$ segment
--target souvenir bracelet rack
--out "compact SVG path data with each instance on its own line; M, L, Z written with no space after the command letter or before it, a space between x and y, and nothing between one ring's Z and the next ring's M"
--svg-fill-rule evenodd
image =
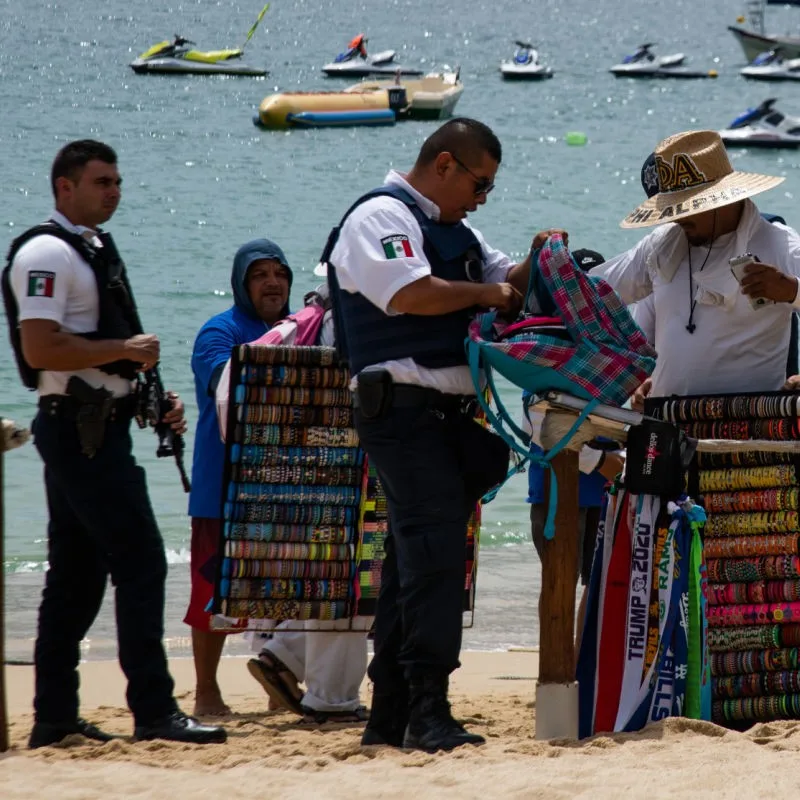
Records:
M239 629L268 627L273 621L338 620L375 615L388 520L386 499L374 469L370 468L354 427L349 373L332 348L276 345L244 345L233 348L223 484L223 521L213 608L219 626ZM478 527L477 515L471 518L466 555L465 610L473 609Z

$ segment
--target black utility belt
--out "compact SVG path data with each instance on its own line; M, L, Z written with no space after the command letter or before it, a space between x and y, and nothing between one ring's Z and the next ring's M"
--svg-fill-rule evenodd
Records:
M137 395L133 393L126 396L117 398L110 398L96 403L84 402L73 396L53 394L41 396L38 402L38 406L41 412L50 416L60 417L75 421L81 419L90 418L106 421L128 421L133 418L137 410Z
M387 372L381 370L364 372L359 375L357 388L354 394L354 407L360 410L368 419L380 416L389 408L427 407L448 414L459 414L472 418L476 417L481 408L475 395L448 394L433 388L410 384L394 383Z

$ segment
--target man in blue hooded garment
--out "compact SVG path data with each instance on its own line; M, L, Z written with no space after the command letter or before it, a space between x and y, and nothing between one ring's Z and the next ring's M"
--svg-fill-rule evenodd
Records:
M269 239L255 239L240 247L234 258L231 280L235 305L208 320L200 330L195 341L191 360L199 414L195 438L189 511L192 526L191 547L191 597L184 621L192 627L192 641L197 683L195 714L203 715L228 713L217 682L217 672L226 634L210 630L211 614L205 610L213 595L218 546L222 522L221 498L224 456L224 445L220 436L215 404L215 393L223 370L235 346L254 341L289 314L288 304L293 275L282 249Z

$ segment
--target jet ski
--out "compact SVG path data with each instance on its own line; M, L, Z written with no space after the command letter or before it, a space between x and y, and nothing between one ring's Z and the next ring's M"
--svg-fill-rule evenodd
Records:
M208 51L201 51L193 49L194 42L176 34L172 42L166 40L151 47L129 64L136 74L219 74L241 76L264 76L268 74L268 70L247 65L240 60L249 41L270 5L266 4L248 33L242 47Z
M706 71L692 70L682 65L685 59L683 52L659 57L654 55L651 50L655 43L646 43L639 46L635 52L625 57L621 63L614 66L610 69L611 73L618 77L654 77L677 78L697 78L718 77L715 70Z
M800 58L786 59L781 48L776 48L760 54L754 59L752 63L740 70L740 74L746 78L764 80L800 80Z
M334 61L322 67L322 71L329 77L363 77L375 75L422 75L423 71L419 69L404 67L393 62L396 54L394 50L385 50L369 56L366 49L367 38L363 34L359 34L351 40L346 50L338 54Z
M770 98L761 103L757 108L751 108L734 119L727 129L719 131L720 136L727 147L736 146L767 148L800 148L800 117L787 116L773 107L777 98Z
M531 43L515 40L516 49L512 60L501 62L500 69L503 79L510 80L540 80L553 77L552 69L539 63L538 53Z

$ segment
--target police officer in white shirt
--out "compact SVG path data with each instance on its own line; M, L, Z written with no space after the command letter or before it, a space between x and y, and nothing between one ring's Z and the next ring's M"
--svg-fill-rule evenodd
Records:
M160 738L197 743L225 741L225 729L203 725L178 710L162 642L166 564L163 543L149 500L144 472L132 456L130 425L135 411L134 380L138 371L155 366L159 359L158 337L132 329L131 305L124 306L112 282L128 283L110 237L97 228L114 214L121 195L116 153L104 143L82 139L64 146L52 164L51 182L56 208L48 223L29 230L12 243L2 284L12 343L23 383L39 392L39 411L32 425L36 446L45 464L45 483L50 520L48 528L48 568L41 602L35 654L35 722L28 744L32 749L52 744L75 732L102 742L114 738L79 717L78 679L79 645L98 613L109 575L115 587L120 664L128 680L127 698L135 720L135 736L140 739ZM173 394L173 408L163 418L179 434L185 430L182 402Z
M470 319L478 308L494 307L513 316L517 313L529 280L530 256L519 265L487 243L464 219L487 201L501 160L501 145L487 125L460 117L444 124L426 140L410 173L390 172L383 187L360 198L329 237L322 261L328 264L338 347L347 355L356 383L355 422L363 448L378 472L387 495L390 519L376 619L374 656L368 672L374 683L373 705L362 743L410 747L433 751L484 742L482 737L469 733L452 718L447 699L448 675L459 666L467 520L479 497L503 478L508 468L508 449L501 439L474 422L475 390L466 361L464 343Z

